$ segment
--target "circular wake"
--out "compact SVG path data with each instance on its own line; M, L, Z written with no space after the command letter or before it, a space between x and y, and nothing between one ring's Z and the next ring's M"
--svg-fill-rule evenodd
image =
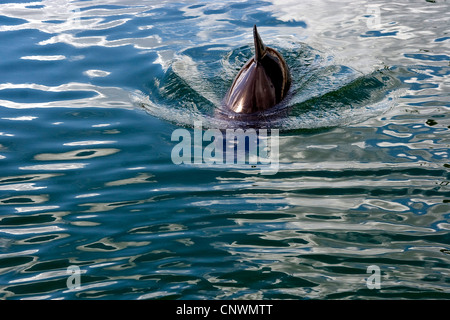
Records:
M204 128L227 128L246 127L275 128L285 131L304 129L314 129L339 126L360 122L382 113L391 107L394 95L400 84L389 69L378 70L366 75L346 66L334 64L332 58L302 43L291 42L282 47L275 47L284 57L289 67L292 77L292 83L287 97L279 104L268 110L250 115L238 115L222 107L222 100L236 75L247 60L254 56L251 46L244 46L228 51L220 47L211 45L187 49L175 58L161 78L154 79L148 93L136 92L133 96L134 101L151 115L182 126L192 127L195 121L201 121Z

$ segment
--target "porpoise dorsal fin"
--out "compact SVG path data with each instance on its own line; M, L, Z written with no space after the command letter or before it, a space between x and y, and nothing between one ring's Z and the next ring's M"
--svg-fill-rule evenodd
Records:
M255 60L256 62L260 62L266 52L266 47L262 41L257 30L257 28L255 24L253 28L253 32L255 51Z
M253 57L247 61L236 76L224 99L224 104L226 108L238 114L249 114L269 109L281 101L286 95L289 89L291 82L291 76L287 65L280 53L274 49L264 45L258 33L256 26L253 26L253 33L255 52Z

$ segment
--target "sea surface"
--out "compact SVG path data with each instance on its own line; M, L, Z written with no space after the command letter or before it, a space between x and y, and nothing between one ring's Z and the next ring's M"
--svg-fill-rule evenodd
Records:
M35 1L5 0L0 5L0 299L441 299L450 299L450 2L446 0L380 1L313 1L279 0L258 1L50 0ZM173 153L180 140L173 138L174 131L192 137L212 129L240 128L246 123L218 116L222 100L239 69L253 55L252 28L256 24L263 41L283 54L292 73L292 88L275 115L270 113L251 125L266 129L278 140L277 171L264 175L264 164L222 165L201 160L178 164Z

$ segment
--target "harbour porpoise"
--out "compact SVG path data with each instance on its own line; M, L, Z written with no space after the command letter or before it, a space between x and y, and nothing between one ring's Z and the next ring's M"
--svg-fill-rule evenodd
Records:
M281 102L286 95L290 87L291 81L290 72L284 59L279 52L272 48L265 46L258 33L256 25L253 28L253 33L255 52L254 56L246 63L237 75L233 82L224 99L224 106L228 109L238 114L251 114L260 111L266 110Z

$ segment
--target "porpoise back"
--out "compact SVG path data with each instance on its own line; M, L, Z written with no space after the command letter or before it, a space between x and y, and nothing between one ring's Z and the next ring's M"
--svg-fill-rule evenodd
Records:
M290 73L284 58L275 49L265 46L258 33L256 24L253 29L255 55L242 68L234 80L224 99L224 103L225 107L234 112L240 114L249 114L266 110L281 102L286 95L290 87L291 81Z

